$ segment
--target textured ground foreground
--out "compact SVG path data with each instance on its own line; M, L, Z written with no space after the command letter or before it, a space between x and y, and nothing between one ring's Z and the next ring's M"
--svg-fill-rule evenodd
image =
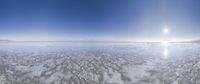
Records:
M104 43L106 44L96 43L82 43L84 44L76 43L48 44L42 43L32 44L28 43L11 43L7 44L0 44L0 84L200 84L200 44L171 44L166 46L159 44L136 43L128 44L124 43L118 44Z

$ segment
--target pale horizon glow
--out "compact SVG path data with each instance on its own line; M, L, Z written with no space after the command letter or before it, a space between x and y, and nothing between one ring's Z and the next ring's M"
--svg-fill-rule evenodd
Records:
M186 40L188 39L178 39L180 40L174 39L175 40L171 39L173 40L167 40L159 39L155 40L155 39L150 40L152 39L146 40L137 40L123 39L100 39L102 40L96 39L79 39L73 38L75 39L71 38L67 39L59 38L51 39L53 38L45 38L47 37L43 38L34 38L30 37L32 38L18 38L4 39L3 40L18 41L105 41L120 42L124 42L122 41L127 42L158 42L162 44L163 45L167 45L172 42L177 42L190 41L194 41L190 39Z
M162 45L167 46L169 46L170 42L166 41L162 41Z

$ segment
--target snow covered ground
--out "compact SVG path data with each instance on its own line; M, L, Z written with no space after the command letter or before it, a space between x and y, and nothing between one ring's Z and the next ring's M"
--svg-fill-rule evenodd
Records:
M182 43L181 44L175 43L165 46L161 44L141 43L89 43L29 43L9 43L3 44L3 42L0 46L0 84L200 84L200 44Z

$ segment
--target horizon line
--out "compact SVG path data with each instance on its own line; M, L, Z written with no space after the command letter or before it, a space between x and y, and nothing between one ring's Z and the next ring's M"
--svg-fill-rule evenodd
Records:
M47 41L49 40L44 41L40 40L34 40L36 41L32 40L33 41L29 40L25 41L26 40L22 41L24 40L0 40L0 42L67 42L82 43L160 43L164 42L177 43L192 43L190 42L194 43L195 41L195 43L200 42L200 40L189 40L175 41L146 41L132 40L113 40L115 41L109 40L57 40L53 41L51 40Z

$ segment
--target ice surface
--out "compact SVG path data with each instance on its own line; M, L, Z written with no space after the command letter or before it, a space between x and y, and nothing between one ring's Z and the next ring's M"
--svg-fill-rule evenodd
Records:
M171 45L166 47L161 44L141 43L103 43L51 43L39 44L21 43L9 43L5 44L0 44L0 84L200 84L200 44L182 43L171 44Z

